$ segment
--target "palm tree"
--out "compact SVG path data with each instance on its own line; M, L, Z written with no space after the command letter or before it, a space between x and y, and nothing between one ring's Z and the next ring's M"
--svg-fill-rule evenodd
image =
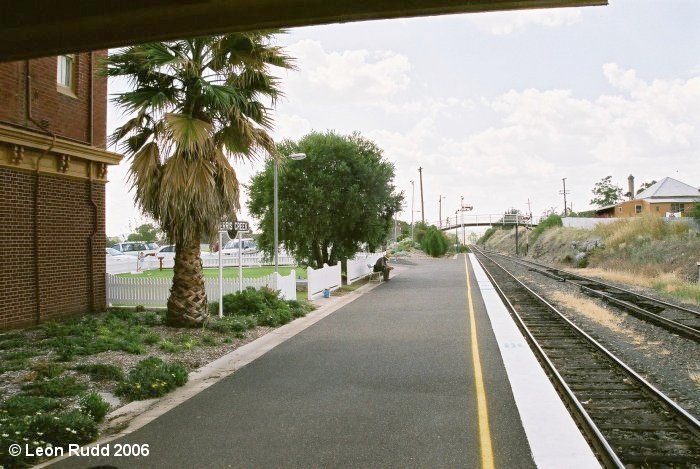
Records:
M167 324L178 327L203 325L207 318L207 303L199 247L201 237L213 239L223 217L234 217L239 208L239 183L228 157L250 159L267 154L277 157L274 144L268 133L272 126L268 105L273 105L280 94L278 82L270 73L272 67L294 69L292 59L280 48L272 44L273 31L230 34L169 42L158 42L127 47L108 57L102 71L109 77L126 77L132 90L116 95L113 100L132 117L109 138L111 143L121 142L124 153L130 158L130 177L138 206L157 221L176 247L174 275L167 307Z

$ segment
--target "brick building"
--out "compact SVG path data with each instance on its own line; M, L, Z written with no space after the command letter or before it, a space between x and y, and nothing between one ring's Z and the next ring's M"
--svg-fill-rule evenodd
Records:
M93 52L23 61L0 63L0 330L102 309L105 305L105 188L108 166L119 163L121 157L106 150L106 120L107 86L106 78L94 75L95 62L105 52Z
M600 208L595 210L596 216L624 218L650 214L655 216L676 218L689 216L696 204L700 203L700 192L698 188L669 177L664 178L635 195L634 188L634 178L631 174L628 179L629 187L628 196L630 200Z

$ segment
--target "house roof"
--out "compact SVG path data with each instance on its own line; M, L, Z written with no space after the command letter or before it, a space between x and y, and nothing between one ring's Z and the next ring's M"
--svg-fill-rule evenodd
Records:
M656 199L676 199L681 198L681 201L689 199L696 200L700 200L700 190L696 187L691 186L670 177L666 177L649 187L640 193L636 195L635 199L654 199L648 202L662 202Z

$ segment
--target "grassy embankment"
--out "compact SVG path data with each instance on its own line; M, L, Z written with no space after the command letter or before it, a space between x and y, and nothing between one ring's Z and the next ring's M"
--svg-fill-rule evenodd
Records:
M687 224L678 222L668 223L659 217L646 216L636 218L624 219L608 224L600 224L592 229L579 229L554 226L530 235L528 256L539 261L581 268L582 274L653 289L667 296L700 305L700 288L696 263L700 260L700 233L689 228ZM511 230L491 230L485 242L486 247L504 252L514 253L515 232ZM521 231L519 239L520 254L525 252L526 235Z

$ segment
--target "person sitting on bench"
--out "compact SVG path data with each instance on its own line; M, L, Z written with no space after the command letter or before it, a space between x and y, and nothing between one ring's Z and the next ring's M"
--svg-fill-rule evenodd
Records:
M383 281L389 281L389 272L394 268L388 265L388 256L384 255L378 259L373 268L374 272L383 272Z

